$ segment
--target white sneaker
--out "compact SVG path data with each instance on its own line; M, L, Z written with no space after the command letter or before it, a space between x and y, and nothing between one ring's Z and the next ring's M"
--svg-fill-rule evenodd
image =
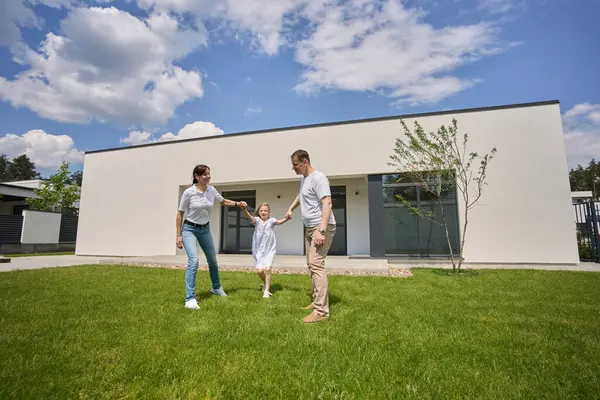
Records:
M272 293L271 293L267 291L265 291L263 295L263 298L268 298L272 296Z
M211 293L221 296L226 297L227 295L224 291L222 287L221 287L217 289L212 289L211 287Z
M191 299L185 302L185 308L190 309L199 309L199 306L196 299L194 298L195 299Z

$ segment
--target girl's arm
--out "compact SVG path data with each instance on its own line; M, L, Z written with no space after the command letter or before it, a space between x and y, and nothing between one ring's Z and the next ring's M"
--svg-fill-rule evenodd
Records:
M250 220L253 225L257 222L255 220L254 218L248 211L246 207L242 207L243 210L248 219Z
M283 218L275 221L274 225L281 225L288 221L290 219L287 215Z

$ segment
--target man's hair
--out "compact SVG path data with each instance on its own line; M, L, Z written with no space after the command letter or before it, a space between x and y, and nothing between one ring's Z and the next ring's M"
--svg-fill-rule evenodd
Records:
M305 160L307 160L310 165L310 158L308 152L304 150L296 150L291 156L291 158L297 157L298 161L302 162Z

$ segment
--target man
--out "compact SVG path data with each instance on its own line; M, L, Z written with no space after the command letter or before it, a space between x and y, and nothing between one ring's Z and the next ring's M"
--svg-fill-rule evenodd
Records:
M311 313L303 321L307 323L319 322L329 316L328 278L325 269L325 259L332 243L336 228L336 224L332 209L331 193L328 179L325 174L315 169L311 166L309 154L303 150L297 150L291 155L292 168L298 175L302 175L299 193L286 213L286 217L291 218L294 209L300 204L303 223L306 229L305 242L307 265L312 277L312 293L313 303L303 309L312 309Z

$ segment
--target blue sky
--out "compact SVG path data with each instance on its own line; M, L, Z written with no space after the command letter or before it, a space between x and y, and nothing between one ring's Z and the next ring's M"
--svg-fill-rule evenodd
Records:
M70 161L72 169L81 169L84 151L166 140L333 121L422 112L556 99L560 100L569 165L586 164L593 157L600 160L600 51L594 42L600 35L595 19L600 13L600 2L593 0L346 0L225 0L221 1L159 0L3 0L0 9L0 152L12 157L27 153L45 175L55 170L62 160Z

